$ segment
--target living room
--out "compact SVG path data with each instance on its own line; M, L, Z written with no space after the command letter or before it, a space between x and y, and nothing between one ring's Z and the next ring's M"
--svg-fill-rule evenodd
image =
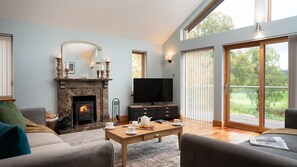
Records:
M113 109L112 100L116 98L120 100L120 111L119 116L121 122L128 122L128 106L133 104L132 87L133 83L132 76L132 52L140 52L145 53L145 78L171 78L173 82L173 96L172 103L178 106L181 117L190 120L196 120L190 117L189 96L185 93L186 87L186 61L185 56L195 50L212 48L213 58L212 89L205 93L213 93L207 97L212 114L202 117L208 124L220 127L225 126L248 130L259 133L267 129L260 121L256 121L257 125L246 126L244 122L234 123L233 117L229 117L226 112L228 105L232 105L231 93L226 94L226 88L230 74L226 73L226 54L228 47L230 52L241 47L236 45L243 45L259 42L268 43L275 39L279 39L282 44L284 38L288 42L297 30L297 17L295 13L287 9L289 16L278 19L268 21L267 10L262 8L270 2L272 6L276 0L262 0L253 2L254 7L252 23L242 16L243 23L247 21L247 25L227 31L193 38L188 38L185 32L195 29L189 25L199 24L199 17L203 12L208 14L226 1L217 1L207 0L196 2L192 1L174 2L169 1L163 2L136 2L132 1L128 3L103 1L97 2L93 1L83 3L67 1L63 2L53 1L38 2L31 0L24 2L1 0L0 4L0 33L13 34L13 67L12 71L13 81L13 98L18 108L27 108L44 107L46 111L55 114L59 114L58 108L57 77L57 64L56 57L63 56L62 46L65 42L74 41L89 42L100 46L103 60L110 60L110 67L108 86L107 113L111 117ZM294 75L296 59L289 56L288 70L290 75L285 88L288 93L287 108L295 108L297 103L294 101L296 92L295 91L296 79ZM259 104L259 116L252 117L257 119L263 117L265 102ZM141 12L146 13L141 17L153 15L144 19L134 16ZM148 26L146 22L151 24L150 19L156 20L153 26ZM284 126L284 110L280 119ZM243 5L242 14L249 8ZM187 125L200 126L192 122ZM73 16L77 21L69 21ZM262 15L261 21L256 16ZM288 1L290 7L294 2ZM162 14L170 17L157 16ZM188 130L193 127L183 127ZM92 73L96 76L95 68ZM236 115L232 111L229 115ZM278 104L278 100L272 104ZM109 21L114 23L109 25ZM252 44L250 48L256 45Z

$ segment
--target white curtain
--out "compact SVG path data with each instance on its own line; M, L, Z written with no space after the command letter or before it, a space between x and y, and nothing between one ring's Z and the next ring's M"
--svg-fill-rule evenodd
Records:
M207 122L213 122L214 102L214 71L213 52L213 48L209 49L202 49L194 51L191 51L184 53L184 57L185 77L184 81L185 91L184 97L185 103L184 101L185 106L184 113L182 113L183 117L190 119Z
M291 35L293 36L289 36L289 71L289 84L288 88L289 104L289 108L297 108L297 75L296 77L297 69L297 35Z
M0 33L0 80L1 78L0 85L0 97L12 97L12 88L11 84L12 80L12 37L10 36L2 36Z

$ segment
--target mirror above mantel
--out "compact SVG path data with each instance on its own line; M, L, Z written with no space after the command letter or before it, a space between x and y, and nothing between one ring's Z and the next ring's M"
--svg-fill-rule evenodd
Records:
M96 78L97 75L96 72L98 69L101 70L101 66L102 58L102 48L96 44L88 42L80 41L69 41L62 44L62 52L61 50L62 56L61 54L62 62L61 64L62 68L62 77L65 76L65 68L69 68L69 78Z

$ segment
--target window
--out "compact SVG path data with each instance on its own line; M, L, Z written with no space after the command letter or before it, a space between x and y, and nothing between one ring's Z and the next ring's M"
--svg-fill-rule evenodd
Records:
M295 8L297 4L297 0L267 0L263 1L255 0L246 0L242 1L238 0L212 0L206 8L184 29L184 39L188 39L210 35L222 32L250 26L255 24L255 22L269 22L290 17L297 16L297 11Z
M296 16L297 14L296 5L297 7L297 1L295 0L270 0L271 7L270 5L271 11L271 21L277 20L289 17Z
M0 34L0 80L0 100L9 100L13 98L13 88L12 83L13 79L12 74L12 35L6 34Z
M132 91L133 89L133 79L136 78L144 78L145 76L145 58L146 52L133 51L132 54Z
M249 26L254 24L254 9L255 7L254 0L247 0L243 1L233 0L225 0L220 4L215 2L199 16L198 16L196 20L188 26L185 30L185 39L189 39L204 36L240 28ZM215 6L220 5L217 7Z

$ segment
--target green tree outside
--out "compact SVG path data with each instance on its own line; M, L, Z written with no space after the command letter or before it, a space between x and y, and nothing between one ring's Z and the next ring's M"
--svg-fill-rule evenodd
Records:
M203 36L211 35L217 33L235 29L234 28L234 25L231 17L223 14L220 12L215 12L217 13L212 13L207 16L188 33L188 37L189 39Z

